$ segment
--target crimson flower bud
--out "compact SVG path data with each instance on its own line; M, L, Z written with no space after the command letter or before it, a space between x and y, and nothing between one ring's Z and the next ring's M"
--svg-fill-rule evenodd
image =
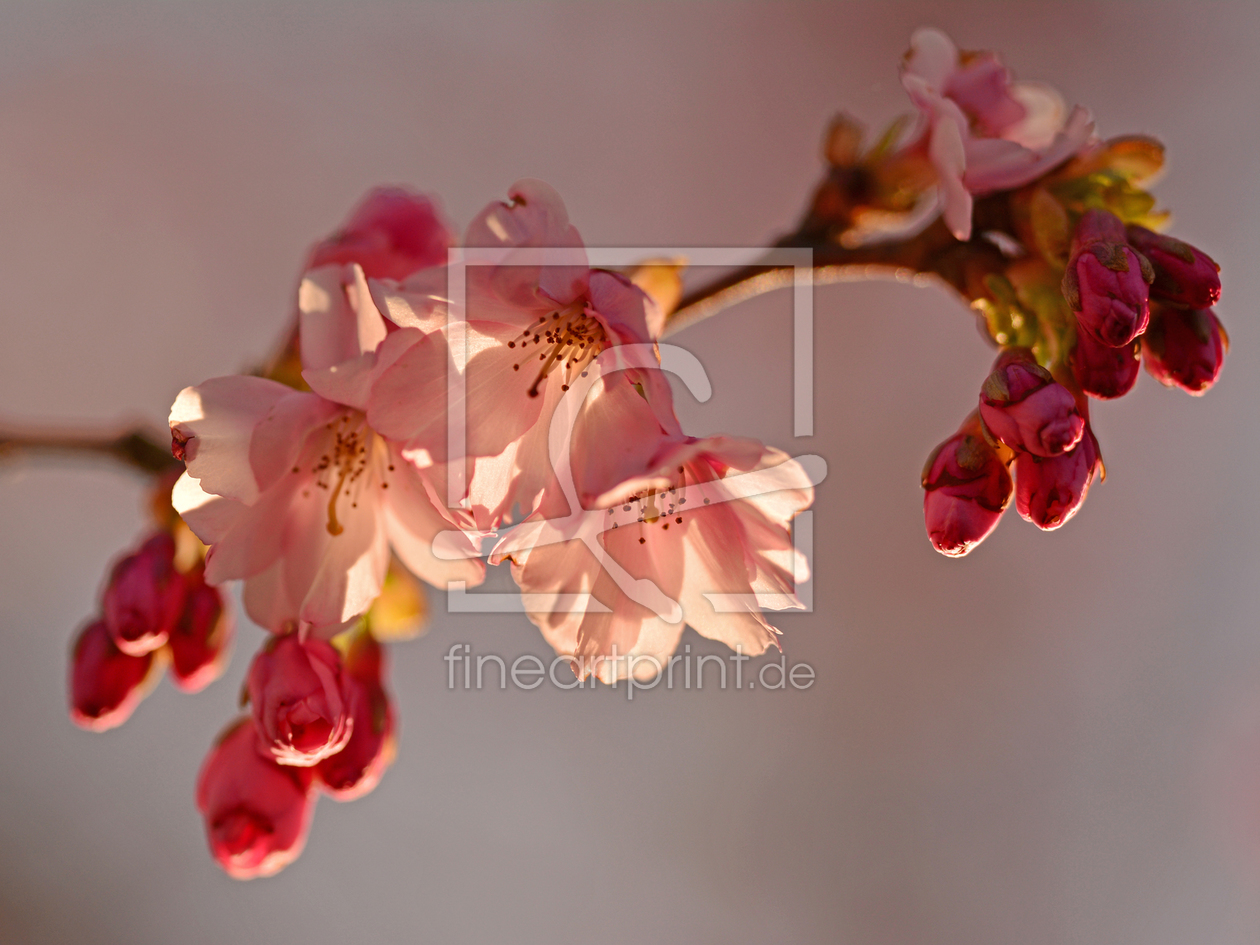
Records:
M395 755L394 718L391 703L382 683L384 657L382 648L369 632L360 632L356 636L345 659L348 704L353 723L352 734L344 749L318 763L315 771L326 792L338 801L349 801L365 795L375 788Z
M1071 364L1074 375L1081 388L1086 394L1101 399L1117 398L1129 392L1135 384L1140 364L1140 342L1136 341L1124 346L1114 347L1101 343L1088 333L1080 332L1077 336L1077 343L1071 357Z
M184 583L174 566L175 544L170 533L159 532L147 540L138 551L119 561L112 571L102 599L103 618L119 649L131 656L142 656L164 645L183 607Z
M1149 318L1149 286L1155 276L1149 260L1128 245L1123 225L1114 215L1102 210L1090 210L1083 215L1077 228L1068 265L1062 283L1064 297L1076 315L1081 329L1105 344L1117 347L1128 344L1146 329Z
M1153 314L1151 328L1142 339L1143 359L1148 372L1167 387L1176 386L1195 396L1201 396L1213 385L1219 375L1228 346L1228 337L1211 309L1184 309L1167 306L1157 306Z
M297 858L304 846L317 796L312 790L312 775L309 769L281 766L269 754L249 719L241 719L222 734L204 761L198 777L196 803L204 818L211 853L222 868L235 879L249 879L273 875Z
M445 262L451 237L434 204L426 197L399 187L383 187L372 190L359 205L341 230L312 249L308 269L333 264L359 263L367 277L399 280L420 269Z
M118 649L104 621L98 620L85 628L76 640L72 652L69 683L71 719L79 726L94 731L105 731L124 723L147 693L147 683L155 660L153 652L133 657Z
M1037 363L1027 348L1008 348L1000 354L991 373L983 384L979 398L979 413L986 427L993 436L1011 448L1041 456L1052 456L1065 452L1080 440L1085 424L1072 394L1052 377L1051 373Z
M1218 265L1202 251L1180 240L1153 232L1141 226L1132 225L1127 228L1128 241L1152 263L1154 279L1150 289L1152 297L1197 308L1207 308L1219 302L1221 290Z
M1044 530L1055 530L1070 520L1083 503L1096 470L1102 466L1096 438L1088 427L1081 442L1070 452L1054 457L1045 458L1019 453L1015 459L1016 506L1020 516Z
M284 765L311 766L343 749L351 737L353 725L345 695L345 683L339 655L331 644L318 639L300 640L297 632L270 638L255 657L247 678L247 688L259 734L277 761Z
M186 587L184 607L168 638L172 657L172 682L186 692L198 692L219 676L226 662L232 635L232 626L219 590L205 583L203 564L183 576Z
M1013 485L1005 463L984 437L974 413L955 435L938 446L930 456L923 471L922 484L925 490L924 507L925 524L931 544L941 553L955 557L966 555L992 532L1010 500Z

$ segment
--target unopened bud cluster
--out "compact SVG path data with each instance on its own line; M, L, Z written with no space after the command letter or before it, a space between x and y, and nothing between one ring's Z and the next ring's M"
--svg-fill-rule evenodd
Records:
M219 676L224 667L232 639L232 623L219 590L206 583L201 544L169 510L170 481L159 486L155 506L168 511L138 548L122 557L111 569L101 596L101 611L80 633L73 644L70 665L69 694L71 718L79 725L95 732L122 725L155 684L166 666L174 685L185 692L198 692Z
M1078 511L1103 460L1089 420L1089 398L1115 399L1134 388L1141 364L1161 383L1200 396L1215 383L1222 366L1228 340L1212 308L1220 298L1219 268L1202 250L1157 231L1167 216L1154 210L1154 198L1142 188L1162 169L1163 148L1152 139L1131 137L1104 141L1094 136L1092 121L1040 129L1060 144L1076 136L1070 148L1031 149L1018 161L1019 146L1028 149L1029 129L1014 125L1032 93L1013 82L990 54L957 54L953 71L939 69L953 48L938 34L920 34L906 66L907 87L929 116L923 154L933 164L950 230L961 243L943 253L949 261L936 270L970 300L1000 352L979 393L978 410L931 455L923 476L926 527L934 548L949 556L964 556L990 533L1013 496L1020 516L1044 530L1057 529ZM969 116L959 165L951 165L930 145L955 132L947 116L957 113ZM933 85L915 71L931 73Z

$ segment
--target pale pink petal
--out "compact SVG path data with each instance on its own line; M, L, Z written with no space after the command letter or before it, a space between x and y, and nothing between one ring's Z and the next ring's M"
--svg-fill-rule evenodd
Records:
M920 78L935 88L943 88L950 75L959 67L959 51L947 35L935 28L923 27L913 32L910 43L911 47L904 62L903 74Z
M542 181L523 178L509 189L509 203L492 203L469 225L464 242L469 247L520 247L582 250L583 243L577 231L569 222L567 211L557 192ZM585 292L588 270L583 251L576 262L542 267L512 265L510 254L495 270L493 276L496 293L505 300L524 305L535 303L538 290L561 305L571 303Z
M938 173L938 189L945 223L957 239L964 241L970 239L973 205L972 194L964 184L964 174L968 166L963 135L965 126L950 118L944 118L935 123L929 144L929 156Z
M319 629L338 625L364 611L379 594L388 562L388 544L380 522L381 488L379 480L371 472L359 482L359 492L338 498L336 521L341 530L333 535L328 489L307 488L291 493L288 508L271 520L283 526L282 544L285 564L283 577L289 599L301 602L297 617ZM317 439L304 453L303 460L312 461L323 447Z
M373 301L381 315L400 327L417 328L426 333L439 330L447 325L450 304L449 297L449 267L440 266L417 271L401 283L373 279L368 281Z
M187 439L184 449L187 469L207 492L253 503L260 492L250 464L250 445L255 426L283 398L293 393L293 389L277 382L257 377L235 375L213 379L181 391L172 407L169 420L172 431Z
M289 389L256 424L249 445L249 461L259 488L264 491L281 478L292 474L294 465L310 433L343 412L345 408L316 394Z
M198 481L185 471L177 481L172 491L172 506L202 542L209 545L219 541L237 522L246 506L237 500L225 498L205 492Z
M609 330L611 339L624 344L647 343L653 339L648 326L654 320L659 320L655 304L645 292L620 274L599 270L590 273L589 288L591 306Z
M1078 106L1073 111L1066 126L1054 139L1050 147L1041 152L1034 152L1004 139L972 139L967 145L967 172L965 178L967 188L975 195L1022 186L1043 175L1070 158L1088 141L1093 132L1093 121L1088 111Z
M301 490L313 490L314 477L308 473L281 479L251 505L243 506L234 524L212 544L206 558L206 580L213 585L229 580L249 578L270 567L285 551L286 521L296 497Z
M389 547L384 523L375 515L365 513L346 516L345 531L329 540L318 571L310 578L309 589L299 612L299 619L310 623L317 633L322 628L342 624L366 611L379 595L389 563ZM289 587L300 586L303 580L299 576Z
M452 530L455 526L434 504L433 497L423 481L422 474L395 450L391 450L392 471L389 477L390 488L384 500L384 525L390 544L404 565L416 576L437 587L443 588L451 581L463 581L470 587L482 582L485 570L484 562L474 557L458 560L438 559L433 552L432 541L439 533ZM471 541L462 540L463 548L472 554L476 550Z
M284 573L286 560L280 557L270 567L245 581L242 593L242 601L246 612L252 621L260 626L273 632L281 632L289 625L296 623L301 601L290 597Z
M661 372L642 372L620 371L602 377L592 388L574 426L570 458L581 501L593 509L599 497L617 489L619 484L649 474L654 468L653 461L669 437L676 434L662 425L659 413L666 411L672 417L672 403L667 399L663 405L653 405L633 384L641 374L660 375ZM669 389L667 383L653 390L654 397L669 398Z
M353 359L322 369L306 368L302 373L302 377L315 392L328 401L346 405L361 410L366 410L369 401L371 386L376 376L375 372L377 357L375 352L363 354Z
M392 365L382 372L373 385L367 413L371 426L386 437L425 449L439 462L447 457L448 345L440 333L427 335L406 350ZM465 410L466 456L496 456L534 424L541 411L542 397L532 397L527 393L537 375L532 356L502 345L487 345L469 360L465 374L464 405L456 404L455 409ZM500 326L498 330L509 335L517 334L513 326Z
M328 266L306 273L299 288L299 310L303 369L320 370L355 359L365 353L374 351L387 335L385 321L373 301L363 270L356 264L342 266Z
M1067 124L1068 111L1062 96L1051 86L1036 82L1013 83L1009 92L1025 109L1025 117L1017 124L1003 131L1002 137L1031 150L1047 149Z

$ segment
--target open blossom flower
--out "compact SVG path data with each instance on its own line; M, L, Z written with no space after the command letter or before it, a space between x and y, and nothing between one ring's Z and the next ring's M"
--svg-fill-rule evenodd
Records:
M279 765L267 754L250 719L241 719L221 735L203 763L197 782L196 803L204 819L211 854L232 878L249 879L274 875L298 857L306 841L317 796L312 789L312 769Z
M1011 498L1012 482L1006 462L984 438L977 415L972 414L955 435L938 446L928 458L922 477L925 524L933 548L948 556L959 557L966 555L987 537L996 527Z
M1088 111L1078 106L1069 114L1055 90L1040 84L1011 82L1008 72L992 52L960 52L950 39L938 30L926 28L915 31L902 70L902 84L920 112L922 130L913 146L924 149L937 174L940 199L946 224L959 240L968 240L971 235L973 196L1022 186L1041 176L1077 153L1091 138L1094 123Z
M1228 337L1212 309L1184 309L1172 306L1158 306L1153 310L1150 329L1142 338L1143 359L1149 373L1167 387L1178 387L1195 396L1201 396L1212 387L1220 373L1228 346Z
M394 714L390 699L383 686L384 650L369 632L355 634L344 660L344 679L347 707L352 723L351 736L343 749L319 762L314 771L323 790L339 801L355 800L373 790L394 758L395 750Z
M510 202L490 204L469 226L464 245L497 254L499 258L464 268L465 296L462 320L468 358L463 377L465 430L462 456L448 455L448 365L452 363L447 270L425 270L397 287L372 283L380 309L404 329L387 342L392 362L373 387L367 418L375 429L438 462L477 461L468 488L469 501L482 527L496 527L517 504L526 515L535 509L551 478L547 448L550 420L563 394L609 346L652 343L650 327L660 316L649 296L621 275L588 268L582 241L557 193L541 181L521 180L510 189ZM665 402L659 412L661 423L677 432L667 389L650 377L638 377L618 386L619 396ZM621 434L610 427L607 441L615 446ZM531 250L555 261L526 258Z
M359 264L369 278L402 279L418 270L445 262L453 238L433 199L402 187L378 187L369 192L340 230L313 248L306 267L310 270L330 265Z
M1084 502L1094 475L1102 466L1097 440L1087 426L1083 439L1075 448L1066 453L1047 458L1021 452L1015 458L1016 506L1020 516L1044 530L1058 529L1074 516Z
M1146 330L1149 319L1149 285L1155 277L1150 262L1128 244L1123 224L1117 217L1105 210L1091 209L1082 215L1073 238L1071 253L1062 284L1064 297L1076 315L1079 328L1103 343L1116 347L1128 345Z
M152 651L140 656L132 656L118 649L104 621L97 620L81 632L74 645L71 658L69 688L71 718L78 726L94 731L104 731L120 725L127 720L145 695L154 677L156 655Z
M558 653L572 656L579 676L593 673L606 683L631 674L640 679L654 677L673 654L686 623L703 635L754 656L776 642L777 633L760 614L760 608L800 608L794 589L808 567L792 544L788 522L812 502L814 478L795 460L751 440L715 437L666 441L644 471L565 520L528 520L502 540L491 560L512 559L514 577L527 599L553 605L532 610L530 617Z
M979 398L979 413L989 431L1010 448L1043 456L1054 456L1064 452L1076 444L1083 434L1085 423L1070 392L1055 380L1049 371L1039 365L1027 348L1008 348L999 356L993 370L984 383Z
M319 639L302 640L297 632L272 636L254 658L247 680L247 689L258 731L264 745L281 764L308 767L343 750L352 735L353 723L347 705L345 680L339 654L331 644Z
M148 539L139 550L123 559L113 568L102 598L104 621L120 650L132 656L141 656L164 646L184 606L185 585L175 566L175 543L170 533L159 532Z
M462 522L436 501L422 471L402 455L401 445L382 436L366 420L367 399L382 358L388 358L385 322L373 305L361 267L328 267L308 274L300 289L303 375L314 391L304 393L263 378L240 376L217 378L181 392L169 416L175 452L188 466L173 492L172 503L200 539L207 544L206 579L214 585L230 579L246 579L245 607L255 621L277 631L292 618L326 635L364 611L380 592L392 549L411 571L434 584L460 579L474 585L482 578L484 567L475 560L439 561L429 547L434 534Z

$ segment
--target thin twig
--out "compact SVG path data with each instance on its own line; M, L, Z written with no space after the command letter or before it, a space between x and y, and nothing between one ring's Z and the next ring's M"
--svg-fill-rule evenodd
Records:
M171 454L169 447L161 443L157 434L148 427L138 427L117 432L39 430L0 426L0 460L31 453L85 453L109 458L151 475L157 474L178 468L180 464Z
M1002 261L996 247L976 241L961 243L952 237L941 221L937 221L909 238L851 248L793 233L777 242L776 247L805 247L813 250L813 283L819 284L876 279L911 280L918 277L953 290L965 303L969 303L968 268L974 273L989 266L1000 267ZM754 263L727 274L686 294L668 319L664 335L672 335L738 302L793 284L793 267L784 264Z

